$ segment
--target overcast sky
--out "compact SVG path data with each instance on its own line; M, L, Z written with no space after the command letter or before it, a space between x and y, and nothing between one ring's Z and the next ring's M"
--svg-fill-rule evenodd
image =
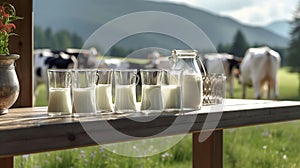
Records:
M218 14L227 16L232 17L239 21L239 22L244 23L251 25L256 25L261 26L269 24L271 22L278 20L292 20L294 11L296 10L299 0L154 0L157 1L165 1L184 4L193 7L201 8Z

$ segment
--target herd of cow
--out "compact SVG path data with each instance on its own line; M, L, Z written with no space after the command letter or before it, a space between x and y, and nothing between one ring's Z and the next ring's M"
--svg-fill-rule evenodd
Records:
M208 54L203 57L203 61L208 72L216 72L214 68L221 67L215 64L222 62L225 75L226 75L230 97L233 97L234 87L234 78L237 78L242 87L242 95L244 99L246 95L246 86L253 86L255 93L254 95L256 99L261 99L264 91L267 91L267 99L276 99L278 96L278 91L277 72L280 66L280 55L275 51L268 47L264 47L254 48L249 48L246 52L244 58L240 58L229 54ZM94 47L89 50L68 49L64 51L55 51L48 49L39 49L34 51L34 61L35 89L38 84L47 82L47 68L69 68L86 67L84 68L95 67L132 68L136 68L137 64L123 62L117 59L112 60L110 59L99 61L96 58L98 54ZM160 64L166 64L166 59L163 61L151 60L149 64L143 65L139 65L139 68L148 67L160 67ZM156 56L155 59L159 59Z

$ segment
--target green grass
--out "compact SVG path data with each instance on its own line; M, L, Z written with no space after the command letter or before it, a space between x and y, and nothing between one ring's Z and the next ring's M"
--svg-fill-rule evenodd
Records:
M300 148L299 144L300 138L299 132L300 126L300 122L299 121L295 122L292 122L262 125L247 127L243 128L231 129L225 131L224 136L224 167L232 168L237 167L261 167L265 168L278 167L300 167L300 156L299 158Z
M290 73L288 72L288 68L281 68L279 71L278 75L279 95L279 100L300 100L300 97L298 93L298 88L299 82L298 75L295 73ZM235 80L234 87L235 85L234 92L234 97L237 98L241 98L242 96L242 90L241 85L239 85L237 80ZM254 97L254 89L251 87L247 87L246 92L246 98L249 99L253 99ZM263 98L265 99L266 97L266 93ZM229 95L228 92L227 95Z
M191 147L191 136L187 136L187 137L174 147L167 151L160 154L149 157L137 158L118 155L106 150L100 146L96 146L59 151L36 154L26 155L20 156L15 158L16 167L29 168L41 167L54 168L81 168L85 167L92 168L131 168L140 167L147 168L160 167L164 168L171 167L179 168L184 167L191 167L192 150Z
M224 131L224 167L227 168L250 168L254 167L269 168L273 167L284 168L300 167L300 136L299 132L300 128L300 121L288 122L253 126L233 129L228 129ZM19 156L15 158L15 167L30 168L38 167L55 168L72 167L76 168L87 167L101 167L116 168L120 167L124 168L139 167L150 168L154 167L173 168L184 168L192 166L192 144L191 135L187 135L181 142L167 151L154 156L142 158L134 158L117 155L105 150L98 146L89 147L44 153ZM288 73L286 68L279 70L279 82L280 100L300 100L300 97L297 92L298 86L298 78L297 74ZM45 86L39 86L40 90L36 105L46 105L45 94L46 89ZM235 94L236 99L241 97L241 87L236 83ZM253 89L247 89L247 98L254 98Z
M47 106L47 99L46 95L47 97L46 89L46 85L42 84L44 85L39 85L38 88L38 92L35 99L35 106Z

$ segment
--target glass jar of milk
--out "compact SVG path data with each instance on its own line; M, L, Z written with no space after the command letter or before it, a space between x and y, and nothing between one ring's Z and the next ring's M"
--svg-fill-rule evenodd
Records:
M199 66L197 62L198 56L198 51L196 50L172 50L172 55L170 59L172 65L172 69L179 69L183 70L182 85L182 96L183 110L196 110L201 108L203 100L203 84L201 72L199 68Z

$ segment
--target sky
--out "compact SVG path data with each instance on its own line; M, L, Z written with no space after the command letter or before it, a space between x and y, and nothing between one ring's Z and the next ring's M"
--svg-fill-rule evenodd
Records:
M293 14L297 8L298 4L300 0L153 0L156 1L163 2L161 1L171 2L188 5L192 7L204 9L211 12L216 13L223 16L227 16L233 18L241 23L256 26L264 26L274 21L283 20L292 20Z

